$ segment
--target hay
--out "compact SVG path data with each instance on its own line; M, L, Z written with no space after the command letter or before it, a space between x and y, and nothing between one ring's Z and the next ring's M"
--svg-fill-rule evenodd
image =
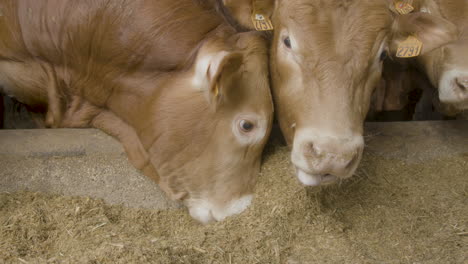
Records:
M292 175L288 148L270 145L257 188L254 204L242 215L230 218L226 221L206 226L199 225L190 218L185 209L162 211L130 209L119 206L110 206L99 200L24 192L0 194L0 262L6 263L363 263L464 263L468 251L466 234L467 230L467 186L468 164L466 156L417 164L406 164L402 161L366 156L356 177L337 186L317 190L303 188Z

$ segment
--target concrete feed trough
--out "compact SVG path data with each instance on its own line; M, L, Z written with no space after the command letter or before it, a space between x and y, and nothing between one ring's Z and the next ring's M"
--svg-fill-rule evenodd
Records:
M121 146L112 138L97 130L89 129L31 130L0 130L0 262L11 263L432 263L465 263L468 249L467 237L468 121L366 123L366 149L362 163L354 178L326 188L305 188L299 184L293 173L288 147L273 142L268 145L252 206L240 215L219 223L202 226L191 219L185 209L167 199L154 183L139 174L128 162ZM26 189L34 192L22 192Z
M26 190L101 198L112 204L121 204L132 207L162 209L176 206L175 202L170 202L154 182L142 175L129 164L125 153L120 143L113 138L96 129L35 129L33 130L0 130L0 167L4 169L0 170L0 191L11 191Z

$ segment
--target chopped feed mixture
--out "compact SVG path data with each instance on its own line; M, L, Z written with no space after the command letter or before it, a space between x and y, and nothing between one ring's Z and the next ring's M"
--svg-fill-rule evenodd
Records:
M253 205L241 215L229 218L225 221L204 226L192 220L185 209L175 209L162 211L135 209L107 205L102 200L26 192L0 194L0 263L7 263L364 263L467 263L468 241L467 233L468 209L468 156L462 155L444 160L416 163L387 159L367 154L354 178L333 186L315 189L302 187L293 174L289 151L285 146L268 146Z

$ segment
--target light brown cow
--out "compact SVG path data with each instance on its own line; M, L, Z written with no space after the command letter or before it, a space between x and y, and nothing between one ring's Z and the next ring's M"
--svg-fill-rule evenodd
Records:
M444 114L449 115L454 115L468 108L468 15L468 2L464 1L449 1L419 0L414 3L417 11L426 13L446 19L456 25L459 31L459 39L453 42L436 49L428 53L411 60L397 60L396 65L385 69L384 78L386 73L390 75L386 80L386 84L392 86L385 89L391 94L385 98L385 102L392 104L397 103L401 108L406 102L397 102L391 95L399 96L405 98L411 86L403 82L413 82L413 88L419 87L427 92L426 94L433 94L429 86L420 76L407 72L406 69L411 69L415 66L420 68L420 71L427 75L432 85L438 89L438 99L434 98L435 103L440 111ZM388 110L396 106L387 105L383 107Z
M459 39L429 53L419 57L416 59L418 64L428 76L432 84L438 88L439 98L442 104L445 104L446 114L453 115L463 110L468 109L468 15L468 2L464 0L419 0L420 4L416 10L422 12L445 19L453 23L459 29Z
M417 60L419 65L427 75L433 86L438 88L439 99L445 106L445 114L454 115L464 110L468 110L468 34L467 38L444 46L426 55L422 56Z
M417 69L413 63L416 61L410 60L386 60L382 78L375 90L372 97L370 110L367 118L371 120L399 121L416 120L440 120L456 118L457 119L463 119L463 113L452 104L442 103L439 98L438 89L432 85L425 73Z
M141 0L129 1L122 0L106 1L39 0L9 1L0 1L0 81L4 92L31 106L47 106L47 123L53 127L97 127L118 138L125 148L131 162L159 184L174 199L183 200L194 218L204 223L224 218L242 211L251 203L254 184L260 167L261 153L271 128L273 107L269 88L266 40L256 32L237 33L221 19L213 9L206 9L190 0L152 1Z
M436 91L429 81L424 73L422 73L412 65L412 60L405 59L401 60L391 59L384 60L384 68L381 80L373 93L369 113L367 118L371 120L397 121L420 120L440 120L445 118L444 115L435 110L435 105L440 105Z
M318 185L350 177L358 166L364 146L363 133L363 123L368 110L372 91L381 77L382 61L388 52L395 54L398 46L411 35L416 35L423 44L422 53L426 53L456 39L458 35L456 27L450 22L442 18L428 13L416 12L401 16L395 11L394 0L222 0L225 6L243 27L253 30L252 14L258 13L271 18L274 29L270 58L273 94L277 116L284 136L292 148L292 161L296 169L299 180L306 185Z
M370 119L400 121L412 120L414 112L414 105L410 104L410 100L411 93L422 95L422 91L427 85L427 78L414 67L411 64L411 60L405 59L398 60L394 58L388 58L384 60L382 78L373 93L370 109L368 115L368 119ZM419 100L419 98L411 98L413 102Z

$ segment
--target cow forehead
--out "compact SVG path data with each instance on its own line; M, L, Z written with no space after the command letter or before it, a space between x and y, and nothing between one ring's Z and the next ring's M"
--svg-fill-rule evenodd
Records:
M264 50L250 53L244 56L244 61L235 81L236 82L230 85L241 86L234 89L243 97L240 101L246 104L248 104L261 109L266 113L270 113L273 106L269 85L268 60L267 54L265 53L266 49L265 47Z
M292 34L301 49L301 53L318 53L322 56L330 57L339 56L346 60L354 59L367 59L374 50L376 43L381 41L389 31L392 19L388 6L388 1L370 0L354 0L345 1L331 0L327 1L313 0L290 0L286 1L281 1L277 7L279 16L275 17L276 23L286 28Z
M273 110L273 103L269 87L269 83L267 69L260 69L256 68L250 69L245 68L245 71L240 72L239 78L235 79L233 83L226 83L227 85L231 85L231 89L235 95L231 94L235 98L230 98L235 100L236 109L241 111L246 110L250 112L254 112L268 119L269 116Z

